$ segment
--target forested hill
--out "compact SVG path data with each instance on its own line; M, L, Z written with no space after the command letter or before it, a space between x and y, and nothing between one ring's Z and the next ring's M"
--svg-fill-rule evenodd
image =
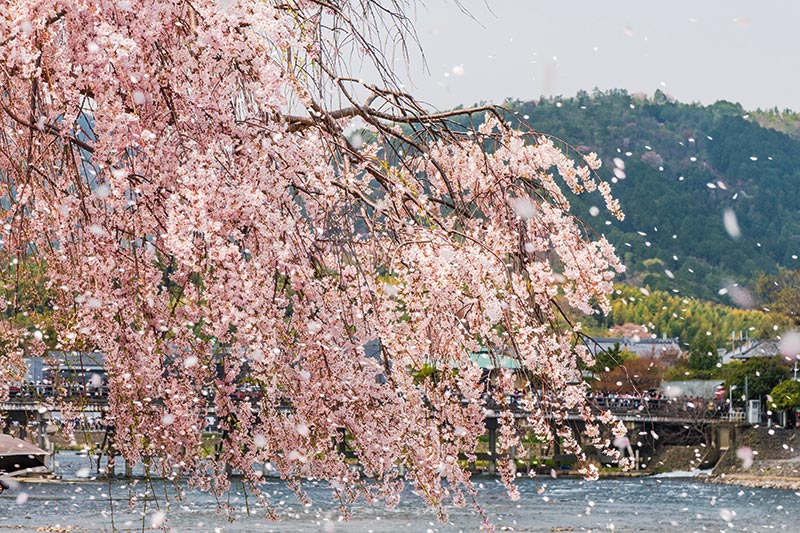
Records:
M627 218L621 223L607 216L599 197L573 200L574 211L598 232L608 236L629 268L628 281L655 289L679 289L682 293L722 300L717 291L733 281L749 284L756 272L774 272L781 267L798 268L800 251L800 141L776 129L782 124L780 113L759 112L752 116L739 105L723 101L707 106L674 102L658 91L653 97L632 96L622 90L529 102L514 102L510 105L536 130L553 135L582 151L596 151L605 162L599 173L607 180L613 177L614 157L623 160L625 177L613 185L614 194L620 199ZM722 218L729 209L727 230ZM736 239L735 219L742 234ZM757 122L771 125L766 129Z

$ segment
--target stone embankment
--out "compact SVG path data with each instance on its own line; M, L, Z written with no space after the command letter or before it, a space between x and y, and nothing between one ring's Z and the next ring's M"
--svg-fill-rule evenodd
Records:
M709 469L714 466L717 456L714 450L703 445L690 445L684 446L666 445L657 448L651 457L643 457L641 467L648 472L654 474L659 474L671 472L688 472L700 469Z
M757 488L772 488L800 490L800 430L761 427L738 428L735 445L724 453L715 467L708 481L714 483L733 484Z

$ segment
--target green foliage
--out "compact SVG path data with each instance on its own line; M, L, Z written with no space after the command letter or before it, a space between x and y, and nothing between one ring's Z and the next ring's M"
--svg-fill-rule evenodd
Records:
M413 371L413 377L415 384L419 385L427 380L431 380L431 382L435 383L441 379L441 371L436 366L426 363L425 362L420 369Z
M612 310L608 316L597 315L595 324L590 324L592 333L603 334L610 327L629 323L646 325L651 332L671 338L677 337L686 342L690 339L696 339L700 335L706 335L714 346L725 347L730 338L731 332L748 331L751 337L772 337L774 325L784 326L791 323L782 316L755 310L743 310L690 297L683 297L665 291L651 290L646 296L639 289L618 284L612 298ZM709 337L705 332L712 332Z
M53 323L47 273L47 265L34 255L22 257L8 256L7 250L0 250L0 298L4 303L1 311L12 327L25 330L29 333L15 341L3 341L0 345L0 358L4 353L22 346L27 356L40 356L42 347L31 342L34 332L41 332L44 346L49 349L55 348L58 342L57 325Z
M781 270L778 274L772 275L761 274L754 283L754 292L763 304L773 311L784 315L796 325L800 325L800 270Z
M664 374L664 379L667 381L679 381L693 379L695 378L693 371L689 370L688 366L684 360L668 368Z
M736 403L741 403L740 398L745 392L745 377L748 382L748 398L760 398L770 393L776 385L789 378L790 372L788 364L779 357L754 357L743 363L734 362L724 366L724 376L726 387L736 386L736 390L733 396Z
M599 175L606 180L612 178L613 157L624 159L626 176L612 188L627 216L621 223L605 215L591 216L590 207L602 205L594 195L583 195L570 199L575 212L614 244L628 267L627 282L655 290L674 290L711 300L730 302L730 294L721 297L717 292L732 281L748 281L757 272L776 273L777 268L798 265L792 255L800 255L796 236L800 234L800 220L796 215L796 199L800 193L800 140L776 129L795 135L799 121L794 113L772 111L749 114L738 104L722 101L708 106L675 102L661 92L648 99L619 90L525 102L509 102L527 124L565 140L581 152L597 151L605 163ZM727 208L735 212L742 236L736 240L724 230L723 214ZM658 259L664 267L653 268L652 259Z
M800 406L800 382L796 381L792 379L788 379L775 386L770 393L775 409L782 410L792 409Z
M702 331L698 331L691 343L688 358L688 367L690 370L704 372L710 371L715 368L720 359L717 351L717 347L710 335Z
M786 134L796 139L800 138L800 114L788 109L780 111L776 107L765 111L759 110L750 113L752 119L763 127L772 129Z
M595 358L595 365L589 369L594 373L607 372L615 369L636 356L632 353L621 348L619 343L615 343L613 346L604 351L599 352Z
M690 368L687 359L681 359L665 370L664 375L664 381L671 381L693 380L704 379L721 379L724 374L724 367L718 366L716 364L712 367L705 369L694 369Z

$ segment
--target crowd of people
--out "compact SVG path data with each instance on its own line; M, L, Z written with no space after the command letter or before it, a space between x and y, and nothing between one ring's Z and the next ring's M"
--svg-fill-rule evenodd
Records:
M57 384L47 381L39 381L26 382L8 385L8 395L10 399L27 398L48 398L56 396L63 397L75 397L80 396L100 399L108 397L108 387L106 382L102 382L96 385L89 383L84 383L69 381L63 381Z
M680 412L691 413L695 415L714 416L719 416L729 411L729 405L727 399L716 398L705 398L697 396L684 395L676 396L669 396L657 391L648 391L643 394L595 392L589 393L589 400L599 409L615 411L628 411L635 410L668 415Z

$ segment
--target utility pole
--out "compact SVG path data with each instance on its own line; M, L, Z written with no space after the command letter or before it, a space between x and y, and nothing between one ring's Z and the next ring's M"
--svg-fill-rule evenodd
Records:
M744 384L745 390L745 404L746 406L749 399L748 376L745 376L745 380Z

